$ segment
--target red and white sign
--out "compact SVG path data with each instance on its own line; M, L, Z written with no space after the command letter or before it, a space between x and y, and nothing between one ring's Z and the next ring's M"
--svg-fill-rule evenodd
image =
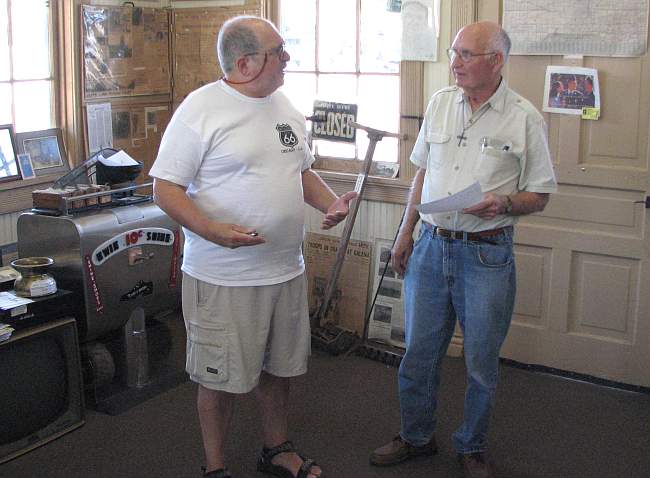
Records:
M97 284L95 271L92 263L90 258L87 254L85 257L85 262L89 280L88 285L90 289L91 294L94 299L95 303L95 309L97 313L102 313L104 307L102 301L101 295Z
M175 236L173 231L163 228L142 228L123 232L106 241L100 245L93 251L92 258L93 264L97 266L101 265L107 260L118 253L133 247L146 244L168 246L172 246L175 241Z

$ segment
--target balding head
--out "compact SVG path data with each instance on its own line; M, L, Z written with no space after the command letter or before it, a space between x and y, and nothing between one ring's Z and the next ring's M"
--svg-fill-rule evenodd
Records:
M507 33L502 29L500 25L494 22L486 21L481 21L466 26L459 31L458 36L462 33L471 35L476 37L478 43L485 45L486 48L492 51L497 51L501 53L503 57L504 63L507 61L511 46L511 41Z
M271 23L264 19L252 16L239 16L228 20L224 23L219 33L217 41L217 55L221 68L224 73L228 73L232 71L234 67L235 60L241 56L259 51L261 47L259 37L259 30L268 26L275 28Z
M480 105L490 97L496 90L501 82L501 72L506 62L510 47L510 41L507 35L499 25L493 22L478 22L466 26L458 32L450 50L452 53L450 67L458 85L470 97L473 107Z

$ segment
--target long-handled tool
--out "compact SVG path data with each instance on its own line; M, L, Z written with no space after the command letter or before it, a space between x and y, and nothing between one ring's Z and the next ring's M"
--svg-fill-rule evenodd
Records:
M392 133L367 127L355 122L351 122L352 127L367 131L369 142L361 172L358 176L354 190L359 194L353 202L347 218L339 244L335 263L330 275L320 306L311 318L312 330L312 341L316 346L336 355L349 349L359 338L356 333L339 327L332 323L327 321L327 316L338 278L340 274L354 224L366 184L366 180L369 174L376 145L380 141L385 137L391 137L402 138L400 134Z

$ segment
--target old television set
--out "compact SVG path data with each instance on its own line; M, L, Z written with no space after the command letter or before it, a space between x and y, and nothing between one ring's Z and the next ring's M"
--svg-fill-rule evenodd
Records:
M84 424L84 409L83 386L76 322L70 317L15 331L10 339L0 343L0 464L41 446Z

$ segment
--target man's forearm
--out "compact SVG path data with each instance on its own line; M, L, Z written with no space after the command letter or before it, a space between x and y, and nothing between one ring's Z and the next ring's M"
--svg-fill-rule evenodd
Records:
M523 191L516 194L509 196L512 203L512 208L509 215L525 215L544 210L545 207L549 200L550 196L548 193L539 193Z
M187 195L185 189L181 186L171 182L154 178L154 199L156 203L164 212L181 225L201 236L205 237L208 220L191 199Z
M417 170L417 171L414 177L409 194L405 215L400 230L400 234L405 234L412 235L416 225L420 218L419 213L415 207L421 203L421 194L426 170L421 168Z
M324 213L327 213L329 207L338 197L318 174L310 169L308 169L302 172L302 180L304 199L306 203Z

